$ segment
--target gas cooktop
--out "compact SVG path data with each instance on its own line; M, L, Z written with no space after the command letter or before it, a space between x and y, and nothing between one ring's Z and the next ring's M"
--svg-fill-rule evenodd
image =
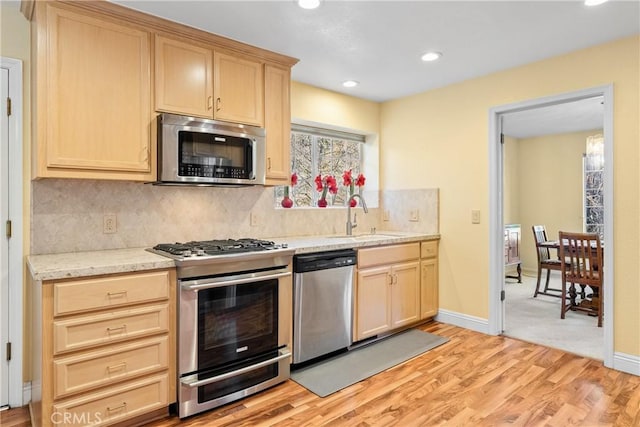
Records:
M277 244L272 241L249 238L243 238L241 239L214 240L200 241L193 241L182 243L165 243L159 244L148 250L152 252L178 260L195 259L201 258L206 259L213 257L256 252L271 251L287 248L287 244Z

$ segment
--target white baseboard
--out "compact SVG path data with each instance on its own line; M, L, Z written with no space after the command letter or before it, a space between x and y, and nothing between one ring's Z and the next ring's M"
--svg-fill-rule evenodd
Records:
M613 369L620 371L638 376L640 376L640 356L631 355L619 352L615 352L614 354Z
M28 404L31 400L31 382L28 382L23 384L23 406Z
M482 333L490 335L488 321L489 320L473 316L441 309L440 308L435 318L436 321L449 324Z

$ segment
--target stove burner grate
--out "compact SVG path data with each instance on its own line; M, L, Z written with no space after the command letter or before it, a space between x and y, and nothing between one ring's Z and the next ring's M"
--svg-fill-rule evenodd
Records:
M166 243L157 245L152 248L155 250L165 252L175 256L189 257L194 255L198 256L207 255L220 255L262 251L276 249L283 247L283 245L277 245L271 241L249 238L243 238L236 240L232 239L222 240L192 241L184 243L177 242L172 244Z

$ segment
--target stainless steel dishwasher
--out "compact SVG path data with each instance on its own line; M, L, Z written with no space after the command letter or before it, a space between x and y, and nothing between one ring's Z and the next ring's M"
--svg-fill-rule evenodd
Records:
M354 267L356 263L356 250L343 250L297 255L293 258L294 277L293 332L293 363L298 364L349 347L352 343L353 284L354 276Z

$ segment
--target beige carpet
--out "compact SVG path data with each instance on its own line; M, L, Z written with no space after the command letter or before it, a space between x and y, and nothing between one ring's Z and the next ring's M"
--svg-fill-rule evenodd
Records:
M583 312L567 312L564 320L560 318L560 299L543 295L533 298L535 288L536 278L523 276L521 285L512 279L507 279L505 284L506 298L505 330L504 335L567 351L579 355L601 360L603 359L603 328L597 328L597 318L589 316ZM550 286L554 288L561 288L559 275L553 271Z

